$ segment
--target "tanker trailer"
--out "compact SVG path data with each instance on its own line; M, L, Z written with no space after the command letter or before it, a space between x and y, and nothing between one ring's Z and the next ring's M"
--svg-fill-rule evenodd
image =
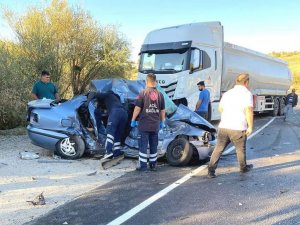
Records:
M221 93L223 93L230 89L234 86L236 77L239 73L244 72L248 73L250 77L250 90L254 98L254 112L258 113L267 112L272 116L283 115L284 113L285 97L291 84L292 77L287 63L284 61L255 51L225 42L224 45L224 49L223 68L221 84Z
M177 104L183 104L194 110L199 95L199 91L196 84L201 80L205 81L206 87L210 92L211 102L209 106L209 118L212 120L220 120L220 115L218 108L222 94L234 86L235 78L239 73L244 72L249 73L251 89L255 101L254 110L256 113L267 112L274 116L283 114L284 99L291 83L291 75L286 62L246 48L224 42L224 36L223 27L220 22L203 22L201 23L192 23L155 30L148 33L141 48L138 78L144 80L149 72L156 74L157 82L165 91L172 100Z

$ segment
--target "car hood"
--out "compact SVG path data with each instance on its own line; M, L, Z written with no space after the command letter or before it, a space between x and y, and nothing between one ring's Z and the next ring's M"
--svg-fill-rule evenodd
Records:
M188 108L188 107L181 104L180 104L177 109L175 113L168 119L171 121L182 121L195 126L196 125L205 130L212 132L216 132L216 130L214 126L206 120L196 113Z

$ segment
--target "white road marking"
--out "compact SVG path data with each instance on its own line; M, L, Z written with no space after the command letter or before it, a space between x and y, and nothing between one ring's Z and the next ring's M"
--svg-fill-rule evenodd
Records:
M135 207L125 213L109 223L107 224L110 225L119 225L123 223L134 216L135 215L162 197L166 195L166 194L174 189L188 180L196 174L203 170L207 168L207 165L203 165L187 174L183 177L157 193L144 201Z
M203 165L192 171L162 190L157 193L144 201L135 207L125 213L107 224L110 225L119 225L123 223L150 205L155 202L180 185L186 182L187 181L196 174L207 168L207 165ZM275 116L266 124L258 130L249 136L248 139L249 140L265 128L275 120ZM224 152L223 155L228 153L234 150L234 146Z
M248 140L249 140L254 137L254 136L260 132L272 123L276 118L277 117L273 117L271 120L259 129L250 135L247 139ZM233 146L231 147L225 151L224 151L222 155L227 155L235 149L235 147Z

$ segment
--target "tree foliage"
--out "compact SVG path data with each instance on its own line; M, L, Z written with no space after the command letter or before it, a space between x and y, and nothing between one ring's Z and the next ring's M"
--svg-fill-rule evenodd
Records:
M54 0L47 4L41 7L36 7L28 8L26 12L22 15L17 16L12 10L5 9L3 14L9 25L15 33L16 37L16 41L1 41L0 50L0 67L1 71L5 71L5 75L1 77L1 81L4 80L1 86L1 93L5 90L12 90L6 95L16 97L20 92L22 97L18 100L25 111L27 101L30 100L30 94L33 83L37 80L42 70L46 69L50 71L52 81L58 85L60 94L65 98L70 98L71 96L83 93L87 88L91 80L112 77L128 78L133 70L133 64L129 61L130 51L130 44L120 31L118 27L114 25L99 25L86 11L79 7L71 7L66 0ZM11 101L7 99L6 106L1 105L0 113L4 111L3 107L8 109ZM0 130L4 127L0 123ZM11 120L12 118L4 120Z

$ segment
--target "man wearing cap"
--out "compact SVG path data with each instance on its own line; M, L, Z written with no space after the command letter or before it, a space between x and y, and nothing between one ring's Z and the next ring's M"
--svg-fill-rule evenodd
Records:
M199 99L198 100L195 108L195 112L205 119L208 120L208 107L210 100L210 95L209 91L205 88L205 84L204 81L201 81L197 83L199 91L200 91L199 95Z
M221 113L221 119L220 123L218 127L218 136L217 143L211 156L210 161L208 167L208 178L216 178L215 171L221 155L230 142L232 142L236 149L236 153L239 164L240 172L242 174L248 172L254 166L251 164L247 165L246 160L246 145L247 137L252 133L253 129L253 98L251 93L248 89L249 85L249 74L240 74L236 79L236 85L222 96L219 106L219 110Z
M32 98L35 99L50 99L59 101L60 99L57 88L50 80L50 74L48 71L44 70L43 70L41 74L40 80L35 83L32 90Z

